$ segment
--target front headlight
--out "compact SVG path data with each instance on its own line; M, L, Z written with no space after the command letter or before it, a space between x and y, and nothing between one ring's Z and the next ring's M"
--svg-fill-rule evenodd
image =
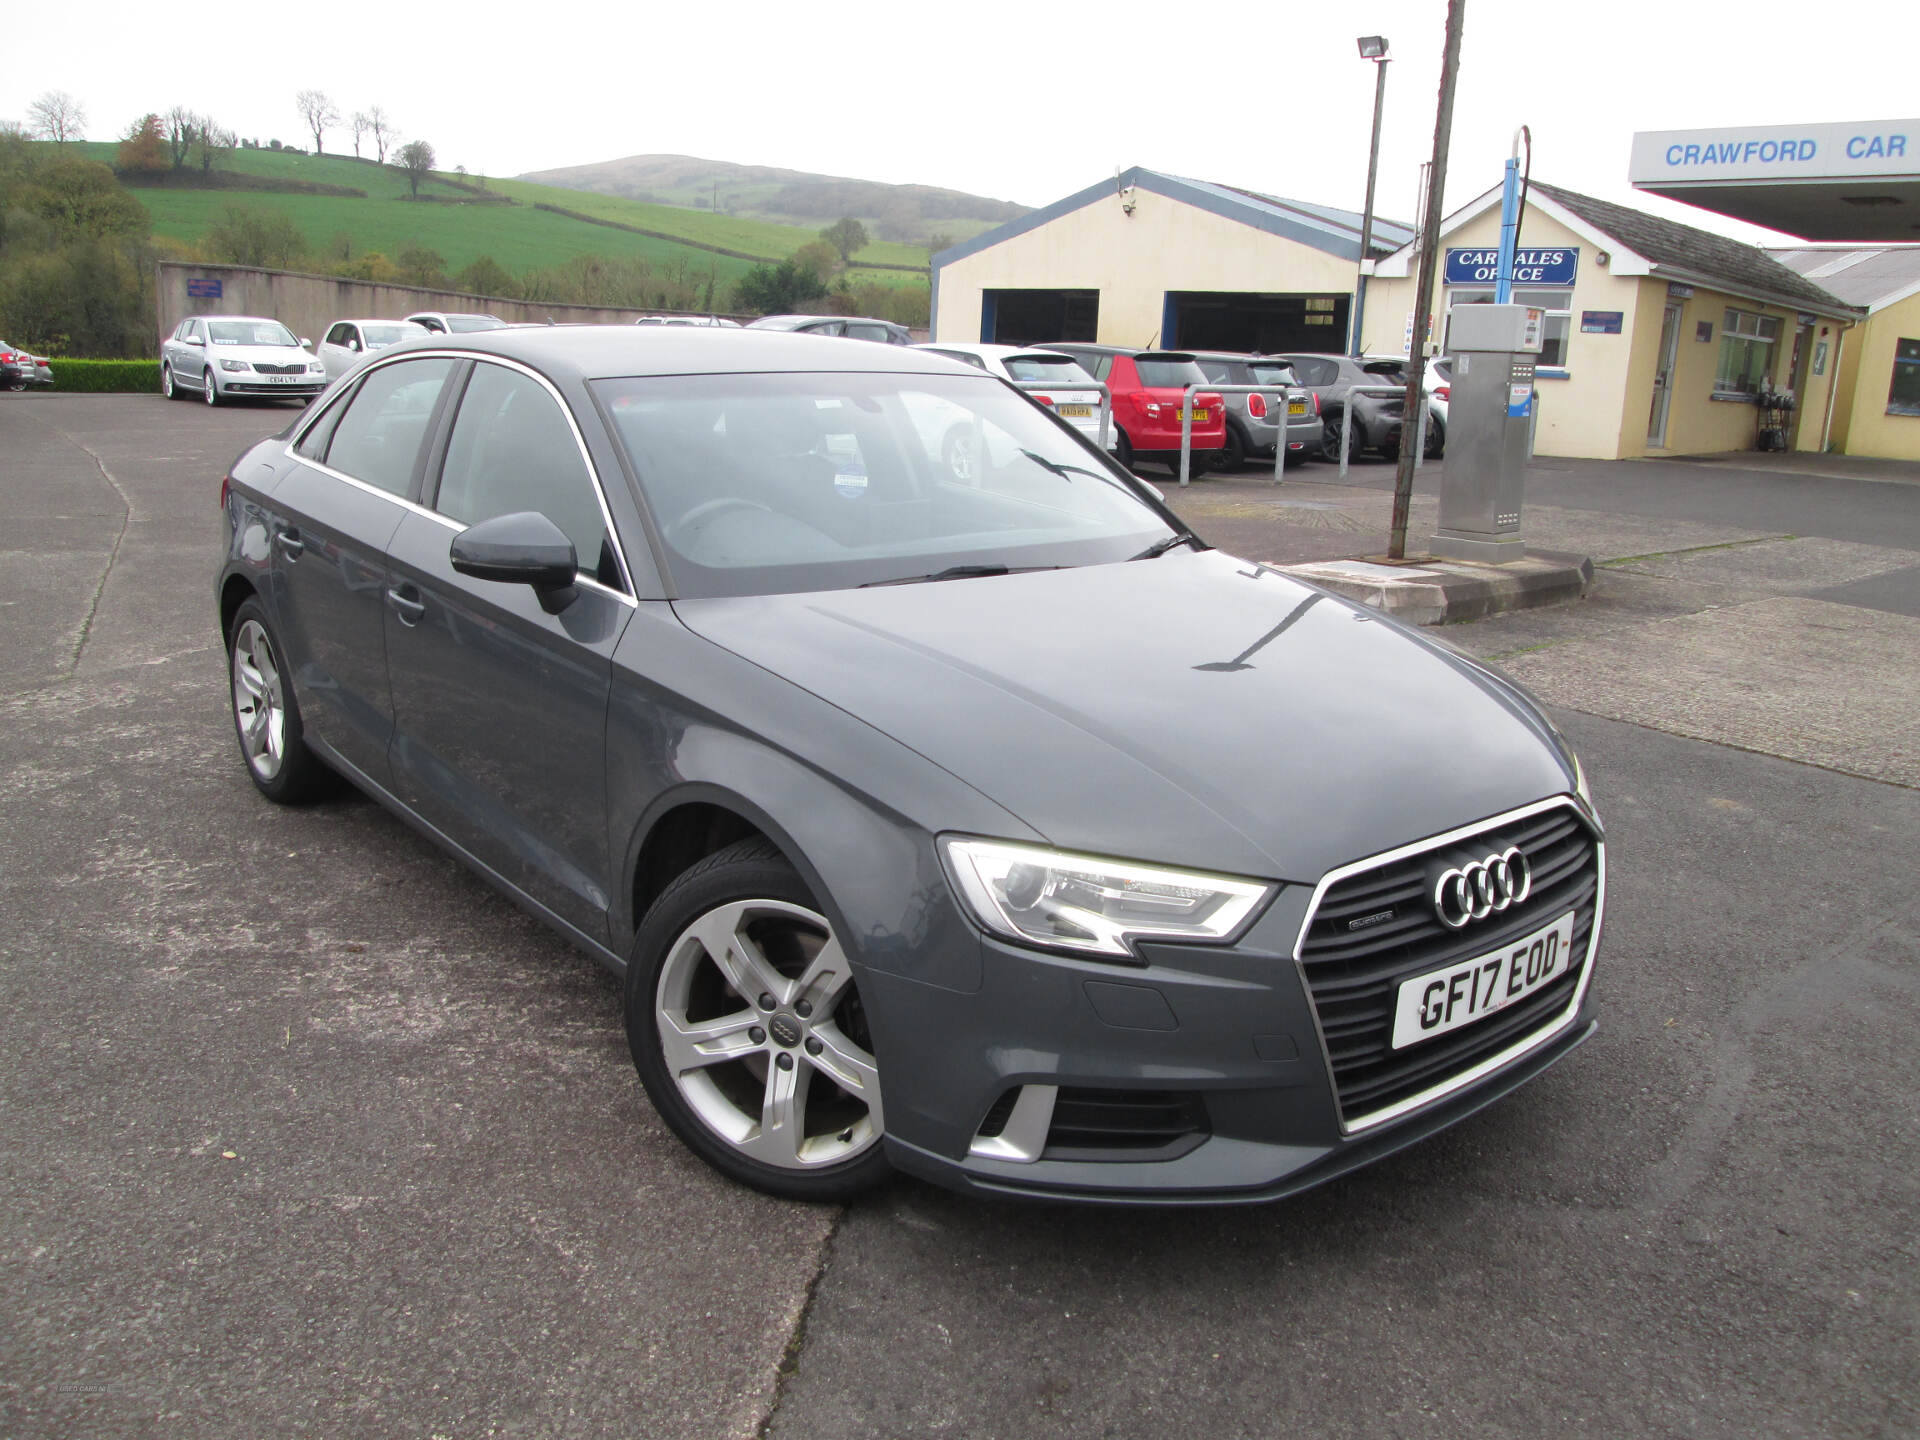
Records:
M307 367L308 371L312 373L323 373L325 368L324 363L316 360L309 363Z
M229 372L245 372L251 368L249 363L241 360L227 359L223 358L220 362L222 370Z
M1140 939L1207 941L1227 939L1251 916L1275 887L1263 883L1095 858L1017 844L948 837L941 842L951 872L967 906L984 927L1015 941L1106 955L1131 956L1131 942Z

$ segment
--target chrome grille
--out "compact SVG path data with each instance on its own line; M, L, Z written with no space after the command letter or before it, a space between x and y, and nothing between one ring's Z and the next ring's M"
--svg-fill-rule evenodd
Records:
M1349 1127L1437 1086L1518 1042L1562 1014L1583 982L1599 899L1600 859L1596 838L1570 803L1482 828L1460 838L1361 870L1328 886L1304 933L1298 954L1320 1026L1343 1121ZM1572 953L1577 961L1565 974L1521 1001L1474 1023L1395 1052L1391 1044L1395 997L1402 980L1486 954L1570 911L1574 912ZM1532 865L1533 887L1524 902L1456 932L1442 924L1431 903L1433 885L1443 871L1518 845Z

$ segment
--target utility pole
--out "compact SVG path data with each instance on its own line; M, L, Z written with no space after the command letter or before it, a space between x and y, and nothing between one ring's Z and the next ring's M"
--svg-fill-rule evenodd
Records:
M1422 224L1412 346L1409 360L1390 530L1389 559L1404 559L1417 449L1424 441L1419 424L1425 365L1426 319L1433 303L1434 271L1432 261L1438 249L1454 97L1464 22L1465 0L1449 0L1430 181Z

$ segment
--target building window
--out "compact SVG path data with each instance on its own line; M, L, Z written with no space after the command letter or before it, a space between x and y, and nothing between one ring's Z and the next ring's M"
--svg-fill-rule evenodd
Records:
M1779 319L1728 308L1724 316L1718 369L1714 384L1715 394L1753 395L1769 384L1780 323Z
M1543 347L1536 365L1549 368L1564 368L1567 364L1569 336L1572 330L1571 293L1570 289L1524 289L1516 287L1512 292L1512 303L1540 308L1546 312L1543 330ZM1467 287L1448 287L1449 326L1452 308L1461 304L1493 304L1495 292Z
M1920 416L1920 340L1902 338L1897 341L1887 409L1890 415Z

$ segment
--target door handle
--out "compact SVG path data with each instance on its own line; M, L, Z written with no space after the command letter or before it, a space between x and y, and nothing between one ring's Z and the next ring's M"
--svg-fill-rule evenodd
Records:
M389 588L386 592L386 597L402 623L409 626L416 625L424 616L427 607L417 596L411 585Z
M296 530L288 529L277 532L274 537L274 542L290 560L296 559L304 552L305 544Z

